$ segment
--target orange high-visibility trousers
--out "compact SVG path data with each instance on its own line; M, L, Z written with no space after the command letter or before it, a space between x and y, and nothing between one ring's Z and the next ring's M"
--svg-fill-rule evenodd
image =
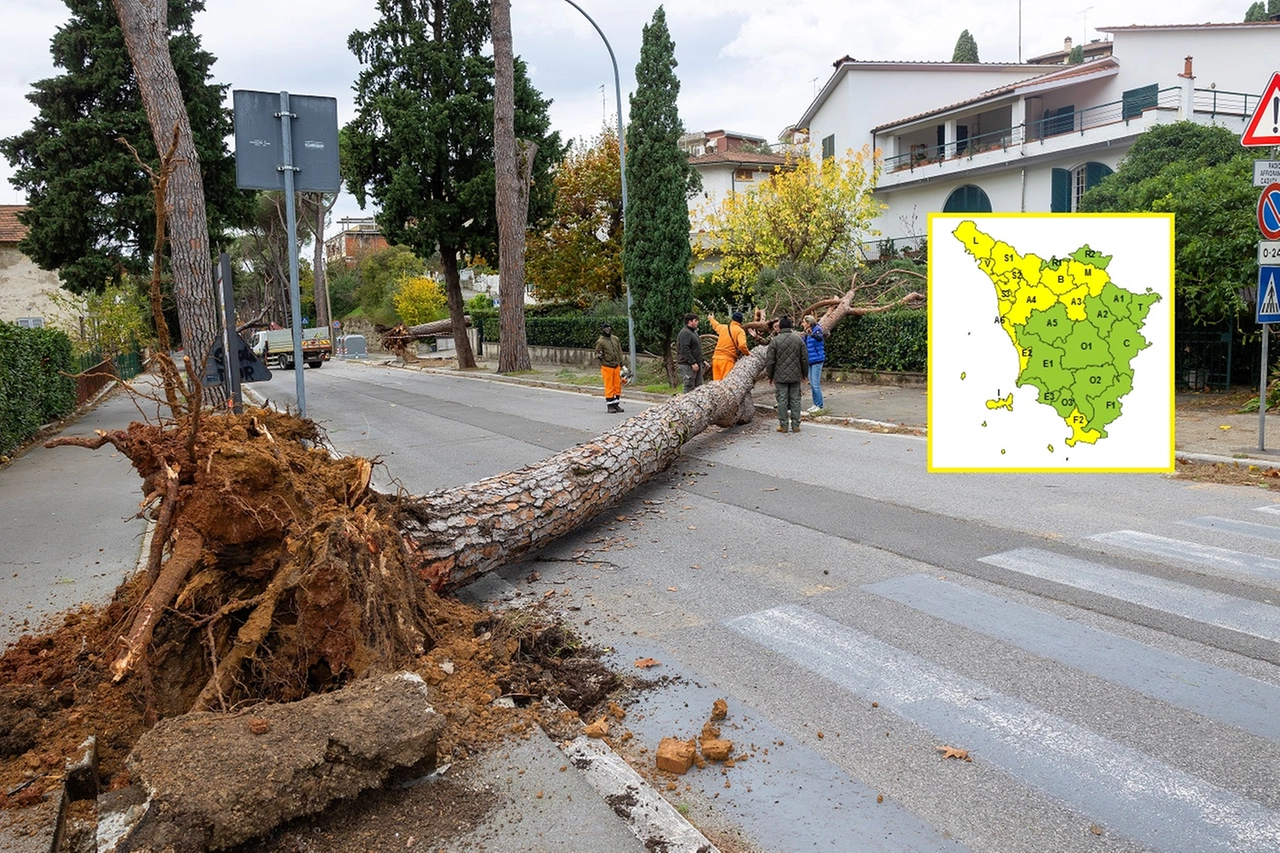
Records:
M621 366L610 367L606 366L601 366L601 371L604 388L604 395L607 401L613 401L620 398L622 385L621 382Z
M736 364L736 359L732 359L717 355L713 355L712 362L712 380L719 381L728 375Z

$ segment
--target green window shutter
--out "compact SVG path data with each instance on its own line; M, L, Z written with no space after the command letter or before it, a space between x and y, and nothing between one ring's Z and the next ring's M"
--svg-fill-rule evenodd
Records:
M1071 191L1072 187L1071 172L1065 169L1053 168L1051 179L1051 212L1059 213L1064 212L1071 212Z
M993 211L988 196L981 188L974 185L964 185L954 190L948 197L943 208L943 213L958 213L962 212L981 213L989 213Z
M821 142L821 156L824 161L835 156L835 135L831 134L823 138Z
M1085 167L1086 171L1085 184L1086 191L1092 188L1102 181L1105 177L1111 174L1113 170L1104 164L1095 162L1088 162Z
M1122 113L1124 120L1141 116L1144 110L1157 106L1158 96L1158 87L1156 83L1150 85L1122 92Z

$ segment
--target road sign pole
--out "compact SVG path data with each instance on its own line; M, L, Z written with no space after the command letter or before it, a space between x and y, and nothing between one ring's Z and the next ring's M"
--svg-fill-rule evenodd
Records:
M1269 336L1269 325L1264 323L1262 327L1260 396L1259 394L1259 416L1258 451L1265 451L1265 416L1267 404L1268 367L1269 355L1268 348Z
M291 314L293 329L293 356L296 379L296 392L300 417L306 417L304 381L304 363L302 349L302 324L300 300L299 267L297 244L295 189L291 126L292 115L289 104L289 93L283 90L280 94L280 110L278 116L281 122L282 137L281 154L286 206L286 221L289 255Z
M241 381L241 367L239 359L239 343L235 320L234 296L230 258L228 254L224 252L219 254L218 276L224 312L224 358L228 377L230 381L234 413L239 414L243 413L243 401Z

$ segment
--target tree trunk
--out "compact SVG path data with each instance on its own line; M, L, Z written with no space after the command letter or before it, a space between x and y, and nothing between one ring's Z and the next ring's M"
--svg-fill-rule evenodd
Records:
M495 157L496 207L499 235L500 309L500 340L498 373L505 373L531 369L524 320L524 259L529 180L531 175L533 154L529 152L527 143L520 145L523 169L517 165L517 142L514 129L514 77L513 50L509 0L491 0L491 28L495 61L494 139Z
M313 196L315 220L313 226L314 249L313 253L314 297L317 321L315 326L329 329L332 335L332 320L326 279L327 273L325 262L324 234L327 215L332 209L337 199L336 192L327 203L323 193L309 194Z
M189 119L170 54L166 0L113 0L158 151L166 151L176 127L178 135L176 167L167 184L169 243L174 292L183 346L199 371L221 333L217 297L213 279L206 210L199 157L194 146ZM205 388L204 403L219 406L230 394L228 382Z
M457 259L458 253L456 246L440 244L441 263L445 281L445 291L452 327L452 332L459 369L476 368L476 363L466 331L465 305L462 297Z
M545 545L596 516L677 459L682 445L712 424L728 427L751 420L752 412L750 392L764 368L763 346L738 361L729 376L642 412L601 436L520 470L405 500L399 525L419 575L435 590L453 589Z

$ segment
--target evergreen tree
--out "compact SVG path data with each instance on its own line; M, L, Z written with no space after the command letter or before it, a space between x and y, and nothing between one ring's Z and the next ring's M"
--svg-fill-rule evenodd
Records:
M379 207L378 226L390 242L410 247L419 257L432 257L438 249L460 367L475 366L474 357L463 325L464 307L459 278L459 253L496 257L495 175L493 134L494 62L483 53L490 39L490 12L487 0L378 0L381 18L369 30L353 32L347 44L364 66L355 84L357 116L345 127L348 158L343 167L347 188L362 206L371 198ZM515 63L515 134L537 143L529 212L529 222L537 222L550 208L553 192L548 167L563 155L558 133L549 133L548 102L529 83L523 62Z
M660 6L643 30L640 58L635 71L636 91L630 96L630 125L627 129L626 173L629 197L625 220L624 274L632 294L638 340L663 354L668 376L674 385L675 371L670 348L692 304L690 229L687 199L690 192L700 188L700 181L677 142L682 130L676 103L679 90L673 42L667 28L664 9Z
M966 28L958 37L951 62L979 63L978 47L974 38Z
M154 246L154 202L148 177L119 138L126 139L153 168L159 158L118 19L109 0L65 0L72 18L57 31L50 44L54 64L66 73L35 83L27 97L39 110L28 131L0 141L0 150L14 167L13 185L27 193L29 209L18 217L30 228L19 248L44 269L58 270L64 286L77 293L95 292L129 272L145 272ZM169 47L190 118L202 170L211 241L225 241L225 232L246 222L252 211L253 194L236 190L234 160L225 143L232 130L231 113L222 106L227 86L208 83L214 57L200 48L200 39L192 31L192 16L203 9L203 0L168 0Z
M1244 22L1263 22L1269 19L1267 7L1259 0L1249 7L1244 18ZM1272 0L1273 5L1278 0Z
M1080 64L1084 62L1084 52L1083 45L1075 45L1070 52L1067 60L1067 64L1072 65Z

